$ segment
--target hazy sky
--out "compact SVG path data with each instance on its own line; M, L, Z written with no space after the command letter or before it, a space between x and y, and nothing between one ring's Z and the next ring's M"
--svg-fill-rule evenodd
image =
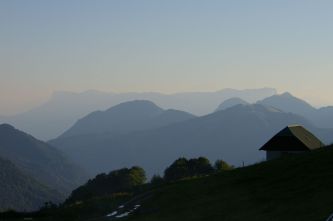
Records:
M0 0L0 115L28 108L46 99L55 90L83 91L90 89L121 92L130 91L158 91L168 93L182 91L213 91L228 87L240 89L247 88L270 87L277 88L279 92L289 91L316 104L333 104L333 1L311 0L200 0L77 0L19 0Z

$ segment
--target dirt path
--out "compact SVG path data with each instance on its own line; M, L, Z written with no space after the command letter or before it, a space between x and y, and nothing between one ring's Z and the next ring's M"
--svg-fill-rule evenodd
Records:
M154 190L150 190L150 191L134 196L133 198L118 206L118 208L113 211L110 211L109 215L110 214L114 212L116 212L117 215L127 213L125 212L132 211L138 209L139 209L139 207L135 205L140 205L141 207L142 202L149 198L153 195ZM93 218L86 221L103 221L118 220L122 218L117 218L116 215L112 216L113 217L107 217L108 214L103 215L105 216Z

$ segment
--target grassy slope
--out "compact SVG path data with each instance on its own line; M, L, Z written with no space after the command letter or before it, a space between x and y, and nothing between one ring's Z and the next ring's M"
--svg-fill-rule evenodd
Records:
M284 158L247 167L202 178L182 181L164 186L156 190L153 196L142 203L141 213L128 219L132 221L164 221L184 220L188 221L203 220L215 220L238 221L244 220L267 221L275 221L279 220L288 221L302 220L311 221L324 221L333 211L333 149L326 149L306 154Z
M14 213L16 214L8 213L0 213L0 221L10 220L13 221L21 221L25 218L32 218L33 220L44 221L102 221L107 220L106 215L118 208L118 206L131 199L132 195L124 193L120 193L118 194L96 198L83 202L76 204L68 205L57 208L52 208L44 209L38 212L24 213Z
M90 220L97 220L99 221L104 219L99 219L115 210L118 206L130 199L131 196L127 194L120 194L112 196L96 198L86 201L82 204L74 205L56 210L49 214L46 218L39 219L37 220L44 221L78 221L85 220L83 221Z

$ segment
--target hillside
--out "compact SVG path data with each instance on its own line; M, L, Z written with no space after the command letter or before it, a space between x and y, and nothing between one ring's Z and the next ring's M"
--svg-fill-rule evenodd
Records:
M163 221L176 221L185 220L190 221L209 220L214 221L220 220L241 221L245 220L262 221L293 221L297 220L316 221L325 221L333 211L333 191L332 187L333 183L332 173L333 169L333 149L325 149L310 153L262 163L256 165L218 174L208 177L183 181L163 186L155 190L151 198L139 202L142 206L139 214L131 216L130 221L152 221L156 220Z
M134 221L181 221L222 220L241 221L245 220L256 221L293 221L297 220L316 221L324 221L333 211L333 191L332 187L333 183L332 172L333 146L303 154L286 156L282 158L232 170L220 172L207 176L187 178L183 180L172 182L163 182L157 185L146 184L135 191L103 197L98 197L75 204L63 205L57 208L29 215L33 217L44 217L36 220L58 220L83 221L94 220L98 221L115 220L123 219L113 219L115 215L127 214L126 211L133 211L125 220ZM113 218L106 217L107 214L113 214Z
M51 143L63 151L93 175L102 172L106 172L114 169L136 165L142 166L147 172L148 176L159 173L175 159L181 156L190 158L195 157L204 156L208 157L212 162L218 159L223 159L236 166L242 165L243 162L247 165L264 159L264 154L257 151L269 138L287 125L292 124L301 124L314 133L325 142L331 142L331 130L320 130L316 128L304 118L294 114L282 112L273 108L268 108L261 105L240 105L208 115L173 124L155 129L136 132L126 135L114 137L99 135L74 137Z
M27 211L36 210L43 206L45 202L52 201L56 203L60 201L62 197L59 193L46 187L42 185L32 178L21 172L14 164L7 160L0 158L0 198L0 211L2 211L10 209L14 209L20 211Z
M72 190L86 180L86 175L81 169L69 161L60 151L44 142L40 141L25 133L16 129L10 125L6 124L2 124L0 127L0 156L9 160L20 170L27 175L32 177L40 183L58 191L65 197Z

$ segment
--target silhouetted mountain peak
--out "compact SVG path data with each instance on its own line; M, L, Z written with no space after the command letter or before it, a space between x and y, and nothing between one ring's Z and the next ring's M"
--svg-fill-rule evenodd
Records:
M273 107L266 106L261 104L246 104L248 105L238 104L240 105L236 105L226 110L227 111L233 112L237 111L248 112L282 112L282 111Z
M0 137L2 140L3 141L18 142L23 140L34 139L31 135L27 134L24 132L17 129L13 126L9 124L1 124L0 127ZM1 144L1 140L0 142Z
M0 130L15 130L15 129L12 125L5 123L4 124L0 124Z
M233 97L233 98L228 99L221 103L216 110L217 111L224 110L226 109L240 104L245 105L249 104L249 103L240 98L236 97Z
M292 95L292 94L288 92L285 92L280 95L274 95L277 96L288 98L296 98L296 97Z
M281 101L288 101L297 102L304 105L310 106L313 107L305 101L301 99L296 97L290 93L288 92L284 92L284 93L271 96L266 98L261 101L257 102L260 103L266 102Z
M300 114L307 117L311 114L317 110L312 106L306 102L298 98L287 92L279 95L274 95L270 97L266 98L256 103L276 108L286 112L292 112L290 113Z
M129 112L154 113L158 113L164 111L154 103L150 101L146 100L135 100L133 101L125 102L110 108L104 112L106 112L123 111Z
M173 110L165 110L159 107L153 102L146 100L133 100L135 101L126 102L119 104L104 111L100 111L94 112L81 119L68 130L57 138L62 138L92 134L96 135L99 134L107 134L111 136L116 135L124 134L136 131L155 128L189 119L195 117L195 116L186 112Z

